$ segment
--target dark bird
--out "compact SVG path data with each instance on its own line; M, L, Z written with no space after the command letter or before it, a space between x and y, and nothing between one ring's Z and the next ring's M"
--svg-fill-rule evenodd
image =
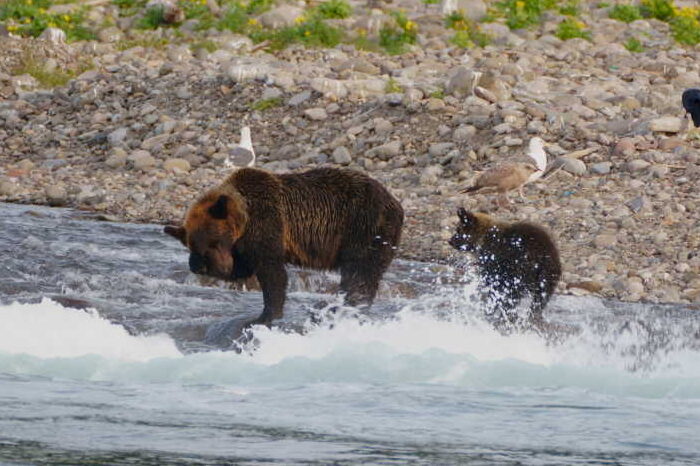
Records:
M682 102L683 106L687 113L690 113L695 127L700 127L700 89L695 88L691 88L684 91L682 95Z

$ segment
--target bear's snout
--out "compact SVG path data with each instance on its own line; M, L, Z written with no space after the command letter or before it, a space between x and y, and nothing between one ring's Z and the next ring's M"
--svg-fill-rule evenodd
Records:
M207 268L205 260L203 256L197 253L191 253L189 259L189 267L191 272L197 274L204 274L207 272Z

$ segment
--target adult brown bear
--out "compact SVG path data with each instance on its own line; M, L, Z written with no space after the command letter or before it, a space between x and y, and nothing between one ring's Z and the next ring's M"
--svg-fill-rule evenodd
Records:
M486 294L497 320L515 322L518 318L513 312L522 299L530 298L529 318L534 323L541 323L543 310L555 290L561 275L561 264L557 248L551 236L540 226L524 222L512 223L500 222L485 214L468 212L461 207L458 211L460 222L455 233L448 243L456 249L475 253L479 275L488 289Z
M371 304L376 294L380 279L394 257L403 224L403 210L399 202L377 181L359 172L345 169L319 168L300 173L274 174L259 169L245 168L233 172L224 182L204 194L188 209L183 227L165 226L165 232L180 240L190 250L189 267L192 272L231 280L256 276L263 292L264 310L255 323L269 324L273 319L282 317L287 285L286 264L325 270L339 270L341 276L340 289L346 293L345 302L350 305Z

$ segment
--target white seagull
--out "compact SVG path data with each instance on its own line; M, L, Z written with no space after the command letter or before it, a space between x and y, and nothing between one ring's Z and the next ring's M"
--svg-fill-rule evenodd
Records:
M254 165L256 158L252 143L250 127L245 126L241 128L241 133L240 142L236 145L230 146L228 156L224 162L224 166L229 169L232 168L251 167Z
M542 177L547 167L547 155L544 149L545 142L540 137L534 137L530 140L527 155L534 160L537 170L530 175L526 183L531 183Z

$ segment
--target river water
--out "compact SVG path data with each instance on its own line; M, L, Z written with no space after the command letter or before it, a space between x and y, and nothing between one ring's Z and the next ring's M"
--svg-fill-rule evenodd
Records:
M285 319L273 328L255 328L251 342L236 351L231 349L230 330L261 311L260 292L233 290L225 283L204 280L188 273L186 250L155 226L98 222L75 211L0 204L0 464L359 464L618 464L641 465L700 464L700 310L684 307L613 303L594 298L555 297L544 314L552 323L573 330L555 336L530 332L498 333L486 321L475 297L476 287L461 269L395 261L370 314L357 315L347 310L323 317L325 308L338 302L335 275L293 270Z

